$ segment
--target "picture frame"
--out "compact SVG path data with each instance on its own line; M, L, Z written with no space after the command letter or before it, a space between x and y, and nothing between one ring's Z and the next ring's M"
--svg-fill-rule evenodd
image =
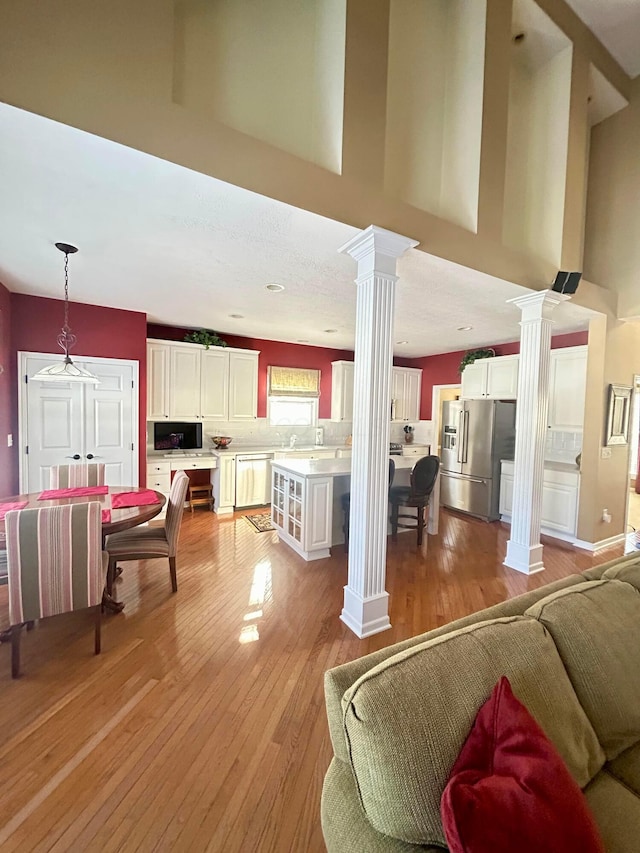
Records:
M605 446L627 445L629 441L629 435L632 387L610 383L609 388Z

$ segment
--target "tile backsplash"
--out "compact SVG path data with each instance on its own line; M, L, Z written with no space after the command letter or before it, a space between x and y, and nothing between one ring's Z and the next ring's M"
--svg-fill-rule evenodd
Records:
M582 432L568 432L552 430L548 430L545 448L545 459L558 462L567 462L574 463L577 455L581 452L583 439Z

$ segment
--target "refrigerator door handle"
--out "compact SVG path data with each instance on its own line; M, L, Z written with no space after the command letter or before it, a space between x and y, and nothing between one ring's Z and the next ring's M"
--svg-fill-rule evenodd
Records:
M464 436L464 417L465 413L463 409L458 412L457 448L457 463L463 463L463 453L465 437Z
M465 463L468 461L468 452L469 430L469 412L466 408L463 413L463 455L462 462Z
M473 477L468 475L462 475L451 472L445 471L444 470L443 475L449 477L453 479L463 480L469 482L487 485L488 480L480 478Z

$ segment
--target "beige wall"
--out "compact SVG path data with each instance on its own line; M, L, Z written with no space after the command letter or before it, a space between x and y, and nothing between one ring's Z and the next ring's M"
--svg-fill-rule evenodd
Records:
M323 157L313 152L302 155L313 141L298 135L299 126L276 98L272 112L262 107L258 129L249 128L251 109L225 104L224 91L212 92L215 109L203 109L209 93L195 89L217 69L228 82L236 58L209 57L195 36L185 37L183 15L186 3L168 0L96 0L89 5L81 0L50 0L45 6L38 0L0 0L0 99L291 204L362 228L373 222L419 240L421 250L535 289L546 287L556 273L555 263L502 244L502 229L508 94L503 58L510 52L511 0L488 0L487 9L486 57L478 202L478 233L443 218L413 206L384 188L389 0L347 0L346 13L342 173L337 175L336 154L325 140ZM626 95L630 83L623 72L561 0L540 3L573 42L575 55L595 65ZM296 57L292 74L304 66L303 49L333 54L326 37L322 49L309 33L325 26L300 14L299 43L289 48ZM564 210L563 244L579 241L582 211L573 206ZM302 76L323 122L317 86L334 92L329 101L335 105L335 79L311 84L308 67ZM225 27L242 29L233 16L234 7L250 9L268 4L220 2L220 8L229 12ZM243 21L252 34L242 33L239 53L246 55L257 25L250 15ZM287 82L293 109L304 100L295 80ZM577 300L589 306L603 298L585 287ZM280 122L297 129L286 136L298 156L284 149ZM580 168L587 161L584 142L571 150ZM185 73L189 79L197 105L185 94ZM272 55L269 76L280 74ZM334 108L327 108L331 121L339 121ZM570 122L582 120L575 105ZM270 138L268 143L251 135L251 131ZM220 114L241 129L219 120ZM286 0L278 0L277 8L285 9ZM259 62L246 70L260 71ZM326 133L334 140L335 126ZM187 3L190 10L203 4ZM240 84L229 82L230 91Z
M598 125L592 131L585 244L585 272L592 281L619 293L619 317L640 317L640 77L633 82L629 106Z

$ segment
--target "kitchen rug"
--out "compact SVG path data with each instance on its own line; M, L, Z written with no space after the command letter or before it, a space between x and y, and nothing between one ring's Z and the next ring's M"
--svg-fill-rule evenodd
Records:
M245 515L244 518L249 521L256 531L261 532L266 532L275 530L271 523L271 517L270 513L259 513L261 514L249 515Z

